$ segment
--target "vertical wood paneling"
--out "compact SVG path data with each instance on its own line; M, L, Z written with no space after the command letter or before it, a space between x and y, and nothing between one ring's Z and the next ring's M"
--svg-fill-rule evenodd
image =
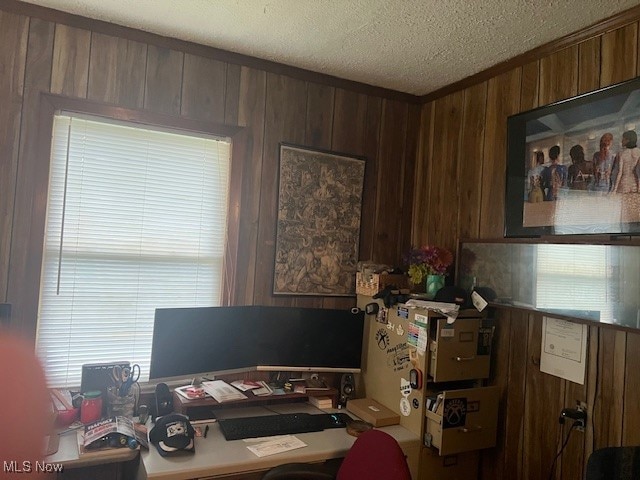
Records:
M525 407L527 369L530 364L530 354L526 340L530 315L521 312L517 313L513 312L511 316L508 381L504 442L504 463L503 478L523 478L522 473L524 453L524 419L522 413Z
M502 237L504 229L504 200L506 169L506 121L508 116L518 112L520 91L521 69L515 69L506 73L490 79L488 83L487 105L485 125L485 138L483 156L482 189L481 193L480 238L495 238Z
M304 145L310 147L327 150L331 149L334 113L334 103L335 89L329 86L313 83L307 84L307 97L305 131L305 136ZM334 306L343 305L346 301L350 307L354 303L353 298L344 298L335 300L331 300L331 297L326 298L311 296L300 296L293 299L293 306L312 308L321 308L325 302L328 309Z
M233 157L233 162L243 162L241 209L238 243L238 249L241 253L237 259L237 263L235 283L235 295L236 303L242 305L252 304L254 287L256 282L255 275L257 252L257 242L260 211L260 190L261 186L265 109L266 85L266 76L265 72L242 66L240 82L238 118L239 125L246 126L245 144L246 158Z
M413 246L417 246L427 244L429 240L429 224L428 213L431 209L429 203L429 199L431 195L431 183L430 179L431 173L433 141L434 117L435 106L433 101L422 106L421 115L421 131L419 141L418 159L415 170L412 231L411 242Z
M573 46L543 58L540 61L540 77L539 96L540 104L544 105L568 98L577 94L577 82L578 50L577 46Z
M16 173L18 166L18 155L19 147L21 114L24 84L24 77L29 23L27 18L0 11L0 29L3 33L3 40L0 44L0 63L5 71L0 76L0 143L0 302L7 302L8 277L14 202Z
M291 305L292 301L291 297L272 297L277 212L279 144L283 142L302 145L305 138L305 128L307 89L305 82L274 74L267 74L267 83L262 177L260 191L260 221L258 231L258 238L256 270L256 283L254 287L254 304L263 305Z
M599 88L600 80L600 68L597 67L600 65L600 53L601 37L597 37L578 44L578 66L579 70L578 79L578 93L584 93Z
M27 336L34 336L38 305L38 290L23 287L27 285L39 285L47 194L46 188L37 190L36 186L48 185L49 158L38 158L39 132L39 93L49 91L51 78L54 34L54 24L37 19L31 19L30 24L25 68L23 105L20 130L20 149L16 187L16 199L14 218L12 233L8 296L12 305L12 322Z
M225 98L226 64L222 62L189 54L185 54L184 71L182 87L182 98L181 115L195 119L219 123L223 123L225 114Z
M147 62L144 103L145 109L161 113L176 115L180 114L182 80L183 72L184 54L170 49L149 45L147 53Z
M612 445L620 445L622 438L622 417L624 409L623 403L625 386L626 333L608 329L601 329L599 335L599 346L598 384L593 413L594 427L594 443L596 449Z
M398 262L401 254L399 245L400 231L403 227L400 207L397 200L402 197L402 189L403 181L401 173L404 166L405 156L405 143L408 111L406 104L386 99L383 101L382 122L378 167L375 239L373 247L373 260L382 263L394 264Z
M539 103L540 66L540 61L536 61L527 64L522 67L521 87L520 98L520 106L519 111L526 111L538 107Z
M240 90L241 68L239 65L231 64L227 65L226 79L225 102L225 110L224 123L234 125L238 123L238 115Z
M92 32L63 25L56 25L55 33L52 72L51 77L51 93L61 94L67 96L85 98L87 94L91 37Z
M341 89L335 89L335 98L334 117L332 127L332 147L334 150L358 155L364 155L364 133L366 125L367 105L367 99L366 95L352 92ZM376 159L366 159L370 163Z
M456 243L458 210L458 161L462 139L460 134L461 130L464 95L461 91L435 101L434 137L439 140L434 145L432 156L432 167L430 171L430 192L428 218L428 224L433 233L430 237L430 242L455 251Z
M309 83L307 91L306 126L304 145L328 150L331 148L332 138L334 110L334 102L335 88L315 83Z
M636 22L625 27L617 29L602 36L600 74L600 86L602 87L621 82L632 78L636 75L638 50L638 27Z
M485 132L484 123L487 95L487 84L485 82L464 91L463 114L461 132L460 154L457 169L457 176L459 188L459 195L457 211L457 239L464 238L476 238L479 234L480 205L482 176L482 158Z
M418 150L418 140L421 118L421 109L419 105L408 105L407 128L405 139L405 162L403 166L402 175L404 182L402 189L403 195L402 200L401 223L403 227L400 231L401 235L398 242L401 254L409 250L411 246L411 230L404 227L411 224L413 217L413 202L415 178ZM400 261L401 257L397 257L396 263Z
M498 433L496 447L486 451L481 457L480 480L486 480L500 478L516 478L516 469L510 466L519 464L513 456L505 458L505 443L514 450L518 447L522 449L522 412L524 401L516 405L517 394L512 396L508 394L518 388L523 394L525 374L527 347L526 340L527 336L526 319L523 321L521 313L502 311L496 317L496 329L493 340L491 364L491 384L499 386L501 394L499 400L498 410L504 414L498 417ZM516 358L509 358L515 353L523 356ZM514 351L511 347L517 343L519 348ZM517 317L515 323L511 319L512 315ZM516 425L513 429L514 418Z
M141 43L107 35L92 33L88 93L88 99L134 108L141 108L144 103L144 95L146 60L146 45Z
M375 234L377 226L377 218L375 214L378 188L378 177L380 173L379 164L381 127L382 117L382 99L368 96L367 102L363 146L363 153L367 160L365 171L365 176L360 236L360 259L374 259Z
M543 373L539 370L539 365L542 336L542 317L536 314L529 322L528 361L526 372L524 420L524 455L522 475L522 479L539 479L548 478L551 465L556 454L556 450L559 439L558 415L563 407L562 400L562 383L560 378Z
M640 375L637 368L640 364L640 333L626 333L627 338L626 355L624 400L622 445L633 446L640 445L640 410L639 406L640 396Z
M364 131L366 123L366 115L367 99L365 95L347 91L343 89L335 89L334 100L331 150L356 155L364 155ZM323 308L351 308L354 304L354 299L342 297L325 297L322 304ZM373 159L365 158L366 163L365 172L373 165ZM365 221L366 212L362 210L361 218ZM364 259L363 252L359 250L359 257Z

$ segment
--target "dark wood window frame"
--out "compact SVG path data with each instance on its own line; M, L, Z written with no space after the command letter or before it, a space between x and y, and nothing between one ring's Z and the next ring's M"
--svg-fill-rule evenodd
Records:
M28 228L19 229L21 233L13 233L10 274L10 297L8 301L12 306L12 328L35 342L44 236L46 216L53 121L55 113L63 111L71 113L85 114L144 125L167 128L188 133L208 134L230 138L232 143L228 212L227 236L224 255L222 305L234 304L234 283L237 254L242 176L246 151L246 130L242 127L206 122L180 117L57 95L42 93L40 97L37 135L27 140L35 147L36 155L25 156L18 167L15 210L15 222L27 222Z

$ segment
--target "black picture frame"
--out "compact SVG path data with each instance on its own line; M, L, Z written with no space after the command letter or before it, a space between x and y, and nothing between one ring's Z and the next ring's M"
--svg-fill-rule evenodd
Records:
M630 139L634 134L625 134L625 146L620 142L625 131L640 132L640 77L625 82L511 116L507 119L507 169L504 237L534 237L556 235L606 234L615 235L640 235L640 195L638 185L640 174L640 162L633 169L629 168L640 149L632 150ZM554 147L560 147L556 162L550 161L550 154ZM542 155L544 162L541 168L536 162L536 155ZM610 148L601 150L601 145L610 143ZM580 148L584 155L580 161Z
M278 196L273 286L273 295L328 296L355 296L355 278L359 253L359 246L366 161L365 157L280 142L279 151Z

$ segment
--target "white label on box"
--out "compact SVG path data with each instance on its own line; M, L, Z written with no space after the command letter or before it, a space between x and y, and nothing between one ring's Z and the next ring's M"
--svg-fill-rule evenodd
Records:
M445 328L441 329L440 337L444 338L449 337L455 337L455 329L453 328Z
M376 407L372 405L369 405L368 408L373 411L376 412L381 412L379 411L381 410Z

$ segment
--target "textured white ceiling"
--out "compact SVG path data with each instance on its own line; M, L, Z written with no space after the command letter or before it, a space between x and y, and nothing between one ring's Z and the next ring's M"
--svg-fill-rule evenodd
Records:
M426 94L546 43L639 4L639 0L278 0L22 0L32 3L158 34L198 43L360 82L418 95Z

